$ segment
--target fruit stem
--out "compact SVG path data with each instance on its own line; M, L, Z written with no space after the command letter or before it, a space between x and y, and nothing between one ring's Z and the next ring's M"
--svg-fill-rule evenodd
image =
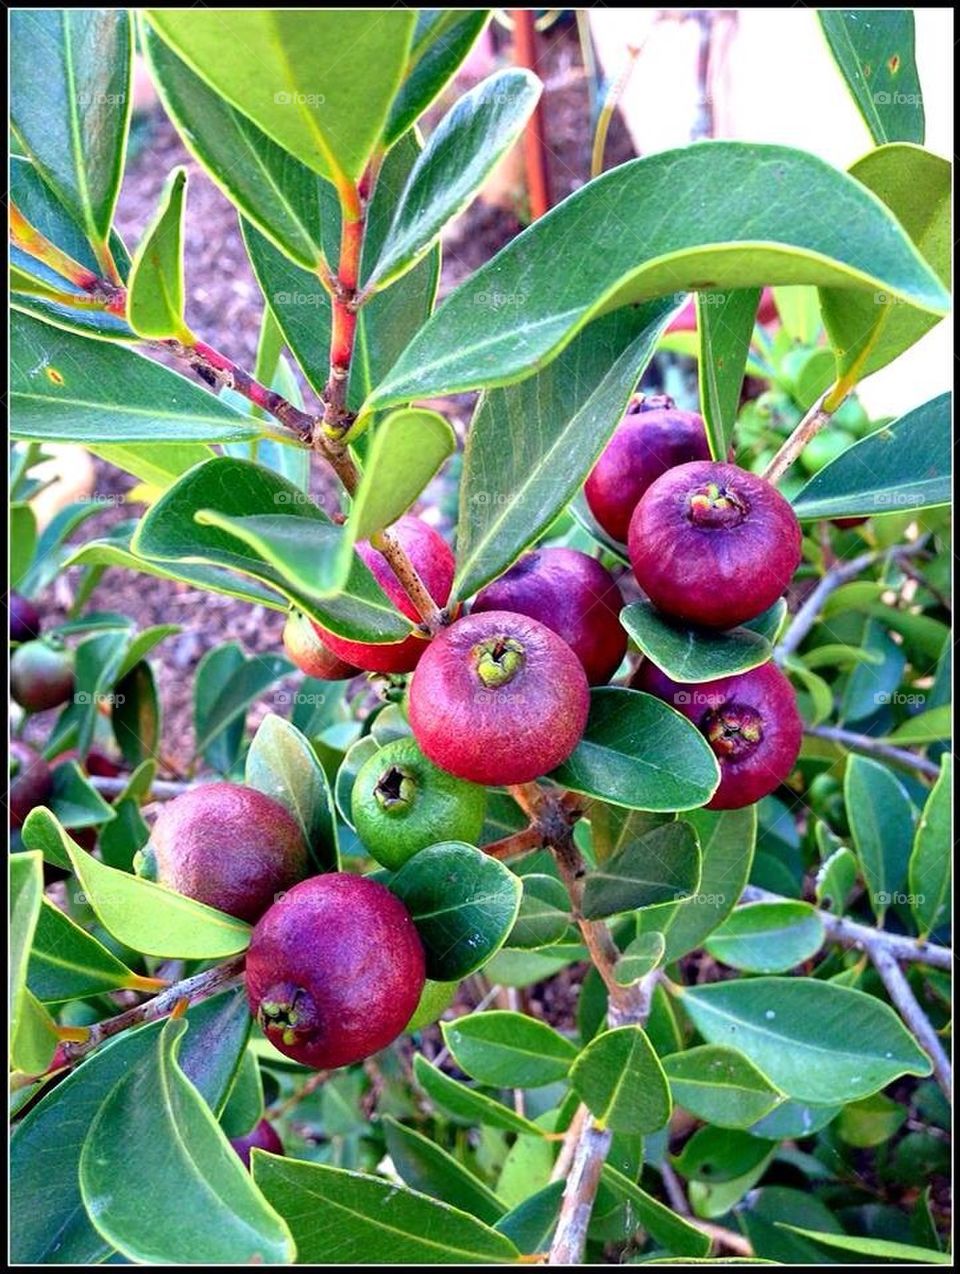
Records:
M409 557L392 531L384 529L370 537L370 544L384 556L404 590L419 614L427 632L432 636L450 623L450 614L436 603Z

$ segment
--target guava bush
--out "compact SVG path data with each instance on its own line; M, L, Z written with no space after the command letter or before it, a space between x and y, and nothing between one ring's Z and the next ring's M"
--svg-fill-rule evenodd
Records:
M924 392L902 417L869 418L855 394L860 380L894 361L944 316L949 278L949 165L927 150L910 11L822 11L821 26L876 146L845 173L788 146L713 141L633 160L598 176L532 224L435 307L442 229L466 207L529 122L542 86L528 70L503 69L460 96L425 137L416 123L451 81L489 16L474 10L209 10L13 10L11 209L13 692L21 710L11 772L12 1254L17 1263L577 1263L732 1257L788 1263L943 1262L949 1085L950 683L949 396ZM126 152L135 43L190 154L234 205L264 305L256 365L248 371L191 332L183 303L187 169L174 169L132 256L112 225ZM159 776L160 705L149 655L177 626L146 627L89 601L107 567L138 572L289 614L284 651L251 658L233 641L207 651L196 672L191 781ZM657 522L646 492L627 501L661 549L608 534L583 485L629 424L674 408L637 392L658 348L693 354L699 374L697 485ZM83 501L36 534L37 463L48 443L76 443L136 480L130 519L91 539ZM410 513L439 472L460 475L455 543ZM287 876L244 916L232 891L263 867L277 828ZM38 633L46 590L69 568L76 602L66 622ZM724 786L778 732L787 738L753 787ZM443 405L480 390L462 452ZM579 600L573 573L599 570L614 606ZM702 600L717 584L745 617L732 625ZM674 575L655 607L631 572ZM240 790L246 822L216 803L214 780ZM697 332L666 331L692 292ZM736 527L742 547L728 577L715 571ZM524 575L561 562L533 602ZM318 473L337 483L339 507L315 500ZM778 321L757 323L761 289L772 288ZM247 710L266 697L273 709L249 732ZM676 458L649 491L685 480Z

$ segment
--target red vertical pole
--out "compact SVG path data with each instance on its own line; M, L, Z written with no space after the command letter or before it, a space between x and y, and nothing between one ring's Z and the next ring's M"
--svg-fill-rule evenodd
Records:
M546 145L545 114L542 96L524 131L524 154L526 182L530 206L531 219L535 220L548 211L552 205ZM537 38L534 9L510 10L514 26L514 59L516 64L538 73Z

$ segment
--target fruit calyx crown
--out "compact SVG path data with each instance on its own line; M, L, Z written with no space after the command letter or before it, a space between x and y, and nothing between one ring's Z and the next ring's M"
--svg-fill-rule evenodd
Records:
M374 788L374 796L379 806L386 812L400 812L410 807L416 798L418 788L415 777L408 771L394 765L390 767L381 774Z
M747 515L748 507L741 497L730 487L716 482L708 482L692 492L688 499L688 518L696 526L711 529L720 529L735 526L741 523Z
M312 1000L308 993L302 988L286 983L271 988L261 1001L257 1013L258 1023L265 1032L279 1032L283 1043L289 1046L294 1044L313 1028Z
M703 728L707 738L716 754L728 760L739 760L751 754L763 739L762 718L756 710L746 705L731 703L708 711L703 720Z
M489 689L494 689L507 684L521 671L525 661L524 647L520 642L509 636L497 635L477 644L472 651L474 665L478 676L484 686Z

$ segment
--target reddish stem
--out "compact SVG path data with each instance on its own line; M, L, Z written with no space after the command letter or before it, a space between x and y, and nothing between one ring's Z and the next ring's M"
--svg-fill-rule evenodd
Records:
M546 149L545 112L542 95L524 130L524 152L526 179L531 218L536 219L545 214L552 205L551 191ZM531 9L510 10L514 25L514 59L516 64L538 73L537 34L535 25L536 13Z

